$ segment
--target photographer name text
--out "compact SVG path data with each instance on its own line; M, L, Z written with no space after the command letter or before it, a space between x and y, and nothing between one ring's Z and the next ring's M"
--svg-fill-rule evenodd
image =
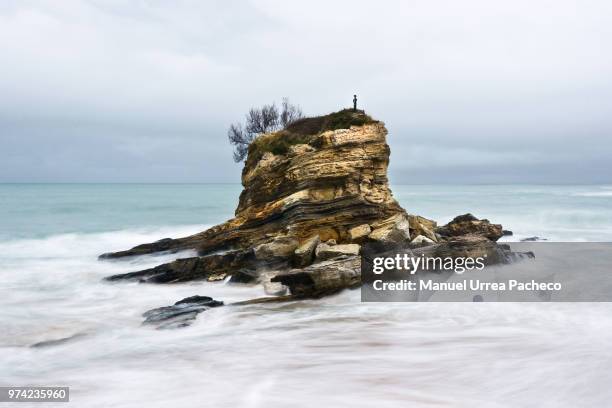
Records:
M502 282L484 282L477 279L466 279L455 281L450 281L440 282L428 279L414 281L408 280L404 280L388 282L381 280L376 280L372 282L372 287L378 291L422 291L426 290L437 291L515 291L519 292L528 291L562 291L562 284L558 282L538 282L534 280L525 282L512 279Z

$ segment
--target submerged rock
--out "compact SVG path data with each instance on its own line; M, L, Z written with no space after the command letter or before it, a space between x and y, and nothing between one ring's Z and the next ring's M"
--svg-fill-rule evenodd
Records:
M178 301L173 305L152 309L142 314L145 319L142 325L154 325L158 329L166 329L184 327L189 326L195 319L198 314L211 308L215 307L222 306L223 302L215 300L209 297L196 295Z
M519 240L522 242L533 242L542 241L546 241L549 239L539 237L537 236L532 236L534 237L530 237Z
M40 348L56 346L65 344L77 339L84 337L88 334L86 333L77 333L70 336L62 338L57 339L45 340L30 345L30 347L35 348Z

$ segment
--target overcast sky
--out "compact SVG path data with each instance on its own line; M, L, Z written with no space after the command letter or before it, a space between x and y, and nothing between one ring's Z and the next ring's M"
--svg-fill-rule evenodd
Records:
M239 182L241 165L234 164L226 134L227 125L243 117L249 107L289 97L312 116L350 106L353 93L358 93L360 106L387 125L391 150L390 178L393 183L608 183L612 181L612 1L522 0L326 1L50 1L0 1L0 182Z

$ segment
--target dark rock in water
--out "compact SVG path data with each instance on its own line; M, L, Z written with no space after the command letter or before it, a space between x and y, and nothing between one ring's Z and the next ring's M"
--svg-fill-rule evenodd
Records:
M229 282L231 283L246 284L255 283L257 279L257 275L255 271L247 270L238 270L231 275Z
M505 236L513 236L513 232L509 230L502 230L502 235Z
M137 246L129 250L112 253L106 253L99 256L99 259L109 259L132 256L142 255L146 254L167 252L174 253L184 249L188 249L192 247L188 242L181 244L181 239L177 240L169 238L164 238L154 242Z
M316 263L305 268L292 270L281 273L271 279L272 282L279 282L286 286L290 289L293 299L298 298L317 298L336 293L344 289L358 287L361 283L361 258L358 256L345 256L332 260Z
M530 237L519 240L522 242L530 242L543 241L547 241L547 239L536 236L532 236L534 237Z
M512 251L507 254L507 260L508 258L510 262L515 262L526 259L535 259L536 257L534 252L533 251L521 252L514 252Z
M498 224L492 224L486 219L480 220L471 214L464 214L456 217L450 222L444 226L440 227L435 231L444 237L453 237L467 235L477 235L485 237L492 241L496 241L503 236L502 226Z
M201 304L212 307L222 306L224 302L215 300L211 297L198 295L194 295L183 299L175 303L175 305L179 305L188 303L191 304L196 303Z
M152 309L142 314L145 319L143 322L144 325L155 325L159 329L166 329L184 327L189 326L195 319L199 313L214 307L222 306L223 302L215 300L211 297L195 295L181 300L173 305Z
M455 217L451 222L452 223L458 223L475 221L479 221L479 219L472 214L470 213L466 213L466 214Z
M137 280L144 283L172 283L196 280L202 280L215 281L222 280L239 268L255 267L255 258L252 251L233 251L223 254L218 254L201 257L194 257L178 259L172 262L160 265L150 269L122 274L114 275L104 278L108 281L131 280Z
M78 338L84 337L87 333L78 333L71 336L63 338L50 340L41 341L30 345L30 347L35 348L39 348L55 346L64 344L72 341Z

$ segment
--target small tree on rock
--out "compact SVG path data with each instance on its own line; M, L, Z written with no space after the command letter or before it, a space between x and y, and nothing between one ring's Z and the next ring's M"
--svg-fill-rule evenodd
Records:
M228 132L228 140L234 147L233 155L236 163L244 160L248 153L248 148L251 143L258 135L276 131L283 129L297 120L303 118L303 115L300 107L296 105L292 105L287 98L283 98L280 113L274 102L270 105L265 105L260 108L251 108L246 116L245 124L237 123L230 125Z

